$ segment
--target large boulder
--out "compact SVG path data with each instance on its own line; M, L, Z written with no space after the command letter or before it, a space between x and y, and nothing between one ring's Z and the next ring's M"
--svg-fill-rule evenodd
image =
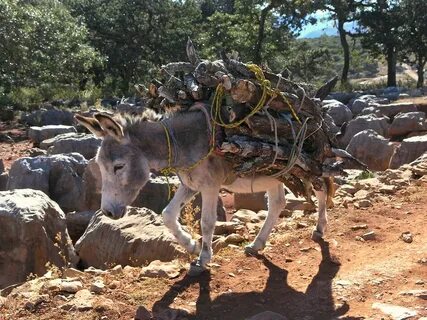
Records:
M36 145L38 145L44 140L49 139L61 134L70 133L75 133L77 132L75 128L76 127L71 126L61 125L47 125L41 127L37 126L33 126L29 128L28 132L28 136L31 141Z
M426 116L424 112L409 112L407 113L399 113L394 119L390 127L389 131L389 135L393 137L404 136L410 133L416 132L423 131L427 130L427 125Z
M39 156L33 158L27 157L16 160L9 171L8 190L29 188L42 191L59 204L62 209L66 212L73 211L85 211L84 197L83 174L88 161L81 155L77 153L72 153L65 155Z
M44 275L48 263L61 267L70 263L74 267L78 261L66 228L65 215L58 205L50 199L41 191L27 189L0 192L0 289L15 283L24 282L29 274Z
M415 104L411 102L402 102L400 103L395 103L382 105L378 105L376 108L380 111L382 115L391 118L395 117L396 115L400 113L417 112L418 110Z
M40 148L48 150L48 154L52 154L71 153L75 152L80 154L84 156L88 160L92 158L96 155L98 149L101 144L102 140L97 138L93 134L75 133L69 134L62 134L57 136L50 139L45 140L40 144Z
M427 134L422 136L417 136L404 139L401 144L397 149L391 160L390 164L390 168L394 169L398 168L404 164L410 163L415 160L427 151Z
M375 95L363 95L358 97L358 98L354 100L349 102L348 106L354 116L356 116L362 113L366 108L371 107L375 107L386 102L388 102L388 100L384 100L384 98L380 98Z
M337 101L338 102L334 102L327 104L326 104L321 108L327 111L325 112L330 116L331 116L337 126L341 126L344 123L350 121L353 117L353 115L351 111L347 106L342 103Z
M344 133L338 138L339 143L342 148L346 148L352 138L358 133L364 130L371 129L383 136L386 137L388 136L389 126L390 128L389 119L386 117L378 117L374 115L365 115L357 117L349 122L345 129Z
M112 265L117 264L135 266L139 266L155 260L170 261L183 255L182 249L174 242L174 238L163 224L162 218L151 210L144 208L141 209L132 207L128 211L124 217L117 220L113 220L103 215L99 212L96 213L82 237L78 240L75 246L84 267L92 266L98 268L106 268Z
M73 125L74 121L73 117L73 113L67 110L62 110L54 108L49 109L40 109L32 112L28 114L23 114L20 121L31 126L59 125Z
M355 92L333 92L329 94L327 98L330 99L336 100L345 104L346 104L351 100L356 98L359 94Z
M84 211L82 212L70 212L66 214L66 221L67 227L70 237L74 243L83 235L91 220L95 213L95 211Z
M391 158L394 152L395 148L393 144L389 142L389 140L383 137L373 130L369 129L358 133L351 139L349 144L346 149L349 153L359 160L367 165L370 170L385 170L389 168Z

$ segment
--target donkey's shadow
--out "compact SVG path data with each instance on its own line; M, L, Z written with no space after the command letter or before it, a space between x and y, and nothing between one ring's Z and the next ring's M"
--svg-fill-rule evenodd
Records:
M257 256L269 270L269 275L263 292L225 293L212 300L210 296L210 274L207 273L195 278L187 275L181 280L176 282L164 296L154 304L153 309L154 313L170 306L176 297L192 285L198 283L200 290L196 305L196 313L185 318L199 320L203 319L240 320L267 310L283 314L289 319L304 319L327 320L342 316L349 310L349 306L345 303L336 309L332 294L332 281L341 266L331 257L328 242L322 240L318 242L321 248L322 259L317 272L305 292L299 292L287 284L288 271L282 269L263 256ZM364 319L347 317L342 319Z

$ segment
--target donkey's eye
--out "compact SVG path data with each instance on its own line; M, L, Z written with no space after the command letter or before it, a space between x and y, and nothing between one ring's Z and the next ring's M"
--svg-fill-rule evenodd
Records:
M117 164L119 165L115 165L114 168L114 173L115 173L120 170L124 168L125 165L123 164Z

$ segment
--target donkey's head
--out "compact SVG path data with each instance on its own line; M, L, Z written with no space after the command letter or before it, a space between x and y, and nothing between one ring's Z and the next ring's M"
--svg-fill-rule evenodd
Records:
M97 153L96 160L99 166L102 177L102 188L101 209L104 214L113 219L119 219L124 215L126 206L131 204L136 198L140 190L148 182L150 172L148 160L136 145L131 143L129 135L124 129L123 125L118 121L106 114L98 113L93 118L76 115L76 120L98 137L103 139L101 146Z

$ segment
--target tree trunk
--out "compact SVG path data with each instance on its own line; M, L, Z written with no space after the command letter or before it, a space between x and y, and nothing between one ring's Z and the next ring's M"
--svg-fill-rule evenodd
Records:
M424 84L424 69L426 62L426 61L421 55L418 57L417 72L418 77L417 84L417 88L422 88Z
M388 69L387 82L387 86L389 87L393 87L397 86L396 77L396 69L397 57L396 48L394 47L389 47L387 51L387 63Z
M260 17L257 41L255 46L254 53L253 62L256 64L261 64L262 60L262 48L264 40L265 34L265 22L268 14L274 7L274 6L271 2L268 6L263 9L262 9Z
M339 18L338 21L338 29L340 37L340 40L343 51L344 59L344 63L342 71L341 79L341 83L344 84L348 82L348 75L350 64L350 54L349 45L347 41L346 34L346 32L344 28L344 19Z

